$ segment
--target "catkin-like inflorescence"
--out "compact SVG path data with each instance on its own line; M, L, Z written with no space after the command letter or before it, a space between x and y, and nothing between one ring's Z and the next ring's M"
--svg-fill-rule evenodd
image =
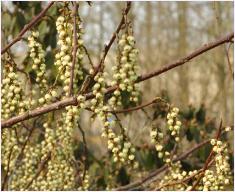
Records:
M165 191L172 191L179 190L181 191L186 190L190 190L190 187L192 186L189 186L185 183L181 182L183 183L178 182L180 183L173 185L166 185L169 183L173 183L179 181L181 181L187 177L188 177L197 173L197 170L187 172L182 169L182 165L181 165L180 161L178 161L176 162L171 164L167 173L160 182L159 185L160 186L164 186L165 184L165 187L162 187L161 190Z
M60 46L60 50L55 56L56 61L55 64L58 68L58 70L61 75L60 74L60 79L62 80L64 85L63 89L67 97L69 93L69 88L70 80L73 55L72 55L74 47L73 36L73 25L71 22L71 14L66 17L62 16L58 16L56 23L56 28L58 32L58 45ZM77 43L76 62L74 66L74 76L73 87L75 91L75 93L78 89L77 85L78 81L83 79L82 62L84 54L82 35L83 33L80 17L76 20L77 28Z
M41 44L38 39L39 39L39 32L37 31L32 31L30 36L28 38L28 43L30 55L33 61L32 69L35 71L36 75L36 81L38 84L39 85L41 94L43 94L47 88L48 87L47 80L45 75L46 69L45 58L45 52L43 49Z
M112 153L113 157L113 161L122 165L127 165L135 169L138 168L138 163L135 159L135 148L129 140L125 134L125 128L123 128L122 133L123 134L116 134L112 129L116 124L116 120L114 119L112 114L109 114L105 113L104 127L102 130L102 137L103 137L107 138L108 146L108 151L109 149Z
M95 96L96 97L91 100L91 110L92 110L100 117L103 122L105 119L104 111L108 110L108 107L104 105L104 98L106 89L105 88L105 81L104 77L103 72L98 72L94 78L95 82L94 87L93 85L92 91Z
M8 65L5 65L3 71L3 78L1 86L1 105L2 103L1 114L3 119L7 119L15 115L21 114L24 113L26 108L28 104L27 101L23 101L24 94L19 81L18 80L18 75L13 67Z
M215 169L207 170L206 169L205 174L203 178L202 177L202 182L201 186L203 186L203 189L204 191L209 190L213 190L215 191L220 190L224 190L226 185L230 185L232 181L232 174L229 162L228 145L220 140L214 139L211 140L211 145L213 146L213 150L215 154Z
M114 92L113 96L110 98L109 103L115 110L117 106L121 106L121 93L122 91L126 91L130 93L130 101L136 102L137 104L139 95L138 86L135 82L137 79L137 70L138 68L137 63L138 51L135 47L135 41L133 35L123 34L120 39L118 43L118 47L120 52L120 54L118 57L118 64L112 68L114 73L113 78L114 80L110 83L113 85L118 85L118 87Z
M164 148L162 144L163 140L163 133L159 130L161 129L156 129L158 128L152 125L151 128L150 136L151 138L151 144L152 142L155 146L156 151L158 152L158 156L159 158L163 158L164 156L164 152L163 148Z
M87 170L84 177L85 178L82 178L82 183L80 187L77 189L80 191L85 191L89 190L90 184L90 176ZM83 177L83 173L79 175L81 176L80 177Z
M167 115L167 119L168 129L169 129L171 133L171 137L172 136L174 137L176 142L180 141L179 140L179 136L182 123L181 122L178 117L179 109L175 107L171 109L170 110Z

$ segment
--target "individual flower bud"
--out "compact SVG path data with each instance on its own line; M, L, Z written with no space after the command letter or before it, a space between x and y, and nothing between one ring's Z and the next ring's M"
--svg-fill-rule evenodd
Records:
M100 85L101 84L97 83L94 85L94 89L97 90L100 88Z
M131 160L131 161L135 159L133 158L135 158L133 154L132 154L128 156L129 160Z
M119 40L118 44L120 45L118 46L122 46L121 47L125 45L126 43L127 42L123 39L121 39L122 40Z
M179 137L175 137L175 141L178 142L179 142L180 138Z
M151 131L151 134L150 134L152 138L155 138L157 135L157 131Z
M227 126L226 128L225 126L225 131L227 132L231 131L231 127Z
M52 96L55 97L57 96L57 92L54 90L52 90L51 93Z
M45 98L48 102L49 101L51 100L51 96L48 92L45 96Z
M162 145L158 144L159 145L155 145L157 146L155 147L157 151L162 151L163 147Z
M216 140L215 139L211 139L210 143L212 144L210 145L215 145L216 144Z
M40 104L43 104L45 102L44 98L40 98L39 101Z

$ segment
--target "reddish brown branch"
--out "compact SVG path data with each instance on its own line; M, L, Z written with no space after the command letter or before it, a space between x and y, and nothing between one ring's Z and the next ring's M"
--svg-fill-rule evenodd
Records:
M17 37L14 38L12 42L11 42L7 45L6 46L6 47L1 50L1 54L5 53L9 48L17 42L21 40L24 34L29 30L35 25L36 25L41 18L45 15L48 10L53 4L55 2L51 1L47 6L47 7L40 12L37 16L33 18L29 24L25 25L23 29L21 31L17 36Z
M152 73L148 73L144 75L140 76L140 78L136 81L138 82L143 81L150 78L161 74L173 68L177 67L186 63L205 52L210 50L218 46L219 45L229 42L233 39L234 35L234 32L231 32L231 33L213 42L206 44L203 46L194 51L188 55L172 63L170 63L166 65L162 68L159 70L153 71Z
M78 3L74 2L73 15L73 47L74 45L73 50L73 57L70 76L69 92L69 96L72 96L73 94L73 86L74 74L74 70L76 62L76 55L78 47L77 42L77 27L76 29L77 23L76 24L77 18L76 20L77 12L77 4Z
M85 177L88 167L88 149L86 140L85 133L80 124L79 123L78 121L77 125L78 123L78 128L80 131L82 135L82 137L84 148L84 156L85 154L84 163L84 170L83 175L83 179L84 181Z
M92 68L93 69L94 69L94 65L91 58L89 53L86 47L83 45L83 48L86 54L90 64Z
M140 76L136 82L141 82L151 78L155 76L157 76L185 63L194 58L212 49L225 43L230 42L233 37L233 33L230 33L230 34L215 41L207 44L202 47L191 53L187 56L175 62L171 63L160 69L156 70L154 70L154 72L144 74L144 75ZM2 121L1 123L1 127L4 128L9 127L17 123L37 116L53 111L58 110L70 105L77 105L78 103L76 98L74 97L70 97L60 101L56 102L47 106L36 109L33 110L18 116L10 118L10 119ZM106 94L111 93L117 89L117 86L112 86L107 89ZM90 99L94 97L94 96L91 91L84 96L86 96L86 100Z
M106 111L108 112L117 114L118 113L122 113L134 111L145 108L146 107L153 104L159 102L157 101L163 102L167 102L165 101L159 97L154 98L152 101L151 101L147 103L134 107L126 109L116 110L110 111Z

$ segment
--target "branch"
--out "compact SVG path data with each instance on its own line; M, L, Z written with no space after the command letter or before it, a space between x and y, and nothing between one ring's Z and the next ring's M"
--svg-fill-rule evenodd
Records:
M82 137L84 148L85 157L84 164L83 181L85 178L86 172L88 168L88 151L86 139L84 130L82 128L79 123L80 122L77 122L78 126L78 128L80 131L82 135Z
M169 64L162 68L146 74L142 75L137 79L136 83L138 83L159 75L176 67L182 65L192 59L212 49L225 43L230 42L233 37L233 32L215 41L207 44L191 53L187 56L175 62ZM39 108L17 116L1 122L1 128L4 128L9 127L17 123L37 116L53 111L61 109L67 106L73 105L77 105L78 103L76 98L74 97L70 97L60 101L56 102L52 104L50 104L44 107ZM107 90L105 94L111 93L117 89L117 85L107 88ZM94 96L91 91L84 96L86 96L86 100L90 99L94 97Z
M95 71L93 75L94 78L95 76L99 71L103 69L104 62L108 52L109 52L110 49L117 36L117 35L120 31L121 30L123 25L125 22L125 18L129 11L131 7L131 2L128 1L126 7L124 11L123 10L122 18L116 30L113 34L107 46L106 44L103 52L103 55L98 66L97 66Z
M83 48L86 54L90 64L92 68L93 69L94 69L94 65L91 58L89 53L86 47L83 45Z
M137 81L138 82L140 82L153 77L161 74L171 69L179 66L184 64L188 62L194 58L222 44L230 42L233 38L234 36L234 32L232 32L227 35L213 42L206 44L203 46L194 51L188 55L172 63L170 63L164 66L162 69L151 72L141 76L140 77Z
M24 26L24 27L18 35L18 36L14 38L12 42L9 43L6 47L1 50L1 54L5 53L9 48L17 42L21 40L24 34L29 30L35 25L36 25L41 18L45 15L48 10L53 4L55 2L51 1L47 6L47 7L40 12L37 16L32 19L30 23Z
M134 111L141 109L143 109L143 108L158 102L158 101L166 103L166 101L165 101L161 98L159 97L154 98L152 101L151 101L147 103L134 107L126 109L117 110L107 111L108 112L117 114L118 113L122 113Z
M144 178L140 180L134 182L124 186L119 187L113 190L119 191L135 189L135 188L140 186L146 182L150 180L154 177L161 173L162 172L168 169L169 168L165 163L165 165L158 169L157 169L148 175ZM180 156L174 159L173 158L173 162L175 162L186 158L195 151L202 147L211 141L210 140L210 139L207 140L202 142L195 146L196 147L191 148Z
M225 46L225 50L227 61L229 68L232 78L233 80L234 78L234 73L232 69L232 65L229 57L229 50L231 46L230 47L231 43L232 42L230 42L227 49L226 48Z
M74 45L73 50L73 59L71 69L70 77L69 92L69 96L72 96L73 94L73 84L74 74L74 70L76 62L76 55L78 47L77 42L77 33L76 24L77 8L77 3L75 2L74 1L73 17L73 47Z

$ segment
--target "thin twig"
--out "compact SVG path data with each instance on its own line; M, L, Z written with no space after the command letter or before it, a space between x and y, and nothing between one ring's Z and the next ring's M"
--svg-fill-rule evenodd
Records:
M158 101L163 102L167 102L165 101L161 98L159 97L157 97L155 98L149 102L138 106L126 109L116 110L108 111L106 112L114 113L118 114L116 113L122 113L134 111L145 108L146 107L153 104L157 103Z
M232 69L232 65L229 57L229 50L231 46L231 41L228 45L228 47L227 49L225 45L225 50L227 61L229 68L232 79L234 80L234 73Z
M33 18L29 24L25 25L23 29L21 31L12 41L13 42L11 42L7 45L6 46L6 47L1 50L1 54L5 53L9 48L17 42L21 40L24 34L40 21L41 18L45 15L48 10L53 4L55 2L51 1L46 7L46 8L41 11L37 16Z
M76 62L76 56L78 47L77 42L77 21L76 23L77 19L77 9L78 7L76 2L74 2L73 15L73 57L70 76L69 92L69 96L72 96L73 94L73 86L74 74L74 70Z
M93 69L94 69L94 65L91 58L89 53L86 47L84 45L82 46L86 54L90 64L92 68Z
M83 181L85 178L86 172L88 168L88 151L87 144L85 136L85 132L84 131L80 125L78 121L77 125L78 123L78 127L82 135L82 137L84 148L85 157L84 164Z
M230 42L230 41L234 36L233 32L215 41L207 44L193 52L187 56L177 61L167 65L164 67L160 69L158 69L153 72L147 73L139 77L136 83L144 81L153 77L161 74L183 64L196 57L216 47L225 43ZM1 128L4 128L9 127L17 123L37 116L53 111L61 109L67 106L73 105L77 105L78 103L77 99L74 97L68 97L70 98L65 98L64 100L56 102L40 108L29 111L21 115L16 116L9 119L1 122ZM117 88L117 85L107 88L106 94L114 92ZM92 92L85 94L86 98L86 100L93 98L94 96Z

